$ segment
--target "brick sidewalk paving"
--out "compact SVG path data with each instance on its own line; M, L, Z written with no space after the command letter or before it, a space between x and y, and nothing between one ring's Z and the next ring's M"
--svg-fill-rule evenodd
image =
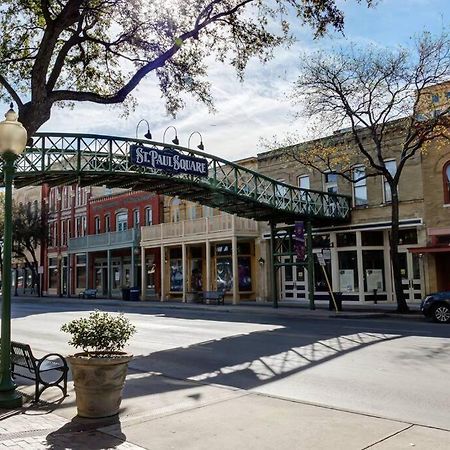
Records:
M100 425L87 422L71 422L48 411L24 407L20 410L10 411L0 410L0 449L55 450L71 449L76 450L112 449L127 450L141 450L143 448L127 442L125 435L118 437L96 430Z

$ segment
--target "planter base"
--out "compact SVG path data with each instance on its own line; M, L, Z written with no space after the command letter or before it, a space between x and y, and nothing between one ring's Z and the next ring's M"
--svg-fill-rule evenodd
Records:
M128 363L131 359L133 355L125 354L120 354L116 356L107 358L101 357L88 357L82 354L76 354L67 358L71 368L76 396L76 404L79 417L94 418L108 417L118 414L122 397L122 392L127 372Z

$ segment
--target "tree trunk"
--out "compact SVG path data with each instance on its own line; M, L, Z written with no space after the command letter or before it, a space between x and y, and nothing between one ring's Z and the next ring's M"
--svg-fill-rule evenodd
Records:
M402 313L409 313L409 308L407 304L403 290L402 281L399 253L398 251L399 233L399 203L397 185L393 184L390 187L392 196L391 209L391 221L392 219L390 238L390 256L392 267L394 282L394 287L397 304L397 312Z

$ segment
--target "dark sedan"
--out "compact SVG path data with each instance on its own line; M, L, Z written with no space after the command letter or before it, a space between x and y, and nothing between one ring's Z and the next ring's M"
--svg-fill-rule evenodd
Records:
M442 323L450 323L450 291L442 291L444 292L439 292L428 295L421 303L420 309L425 316L433 319L434 321Z

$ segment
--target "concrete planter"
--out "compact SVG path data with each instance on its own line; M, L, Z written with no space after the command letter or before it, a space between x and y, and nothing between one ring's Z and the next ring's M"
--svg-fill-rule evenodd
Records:
M122 397L122 392L127 372L128 362L132 359L132 355L122 352L115 352L108 356L96 357L94 352L88 356L84 353L79 353L66 357L69 363L71 368L76 396L76 402L78 414L81 417L93 418L108 417L118 413Z

